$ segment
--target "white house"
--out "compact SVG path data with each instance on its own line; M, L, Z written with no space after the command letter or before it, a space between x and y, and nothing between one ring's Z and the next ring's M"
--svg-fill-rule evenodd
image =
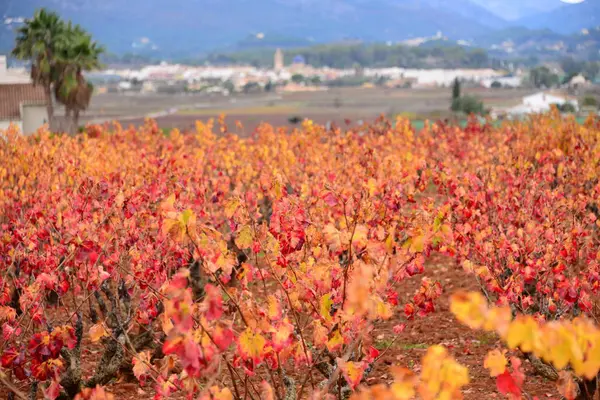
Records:
M582 86L587 84L587 80L586 79L583 75L579 74L575 76L569 81L569 86L571 87L575 87Z
M540 92L532 95L522 98L522 104L516 107L521 112L525 109L527 113L541 113L549 111L553 104L559 105L563 105L566 103L571 103L578 110L578 102L575 100L571 100L561 96L554 95L544 92Z
M552 105L563 105L566 103L572 104L575 108L575 110L579 110L578 104L577 100L570 99L562 96L544 92L539 92L522 98L521 104L508 108L497 108L493 111L495 115L504 114L515 117L523 116L527 114L548 112L551 109Z
M494 82L498 82L504 87L516 88L521 86L523 82L523 76L514 76L512 77L500 77L483 79L481 82L481 85L487 88L491 88Z
M37 129L44 125L48 121L46 106L46 100L44 91L42 87L29 84L0 84L0 131L5 130L12 124L18 127L21 132L25 134L30 134L35 133Z

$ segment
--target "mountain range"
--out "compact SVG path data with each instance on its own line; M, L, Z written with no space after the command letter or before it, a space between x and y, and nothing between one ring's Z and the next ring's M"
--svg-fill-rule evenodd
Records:
M518 26L534 29L549 29L558 33L571 34L583 29L600 25L600 0L586 0L579 4L567 4L557 0L129 0L125 2L121 0L2 0L0 4L0 15L4 17L0 29L0 52L10 48L14 39L13 32L21 18L31 16L36 8L44 7L57 11L62 16L82 25L112 52L119 53L129 52L152 53L170 56L199 53L229 47L250 35L259 38L278 36L316 43L350 40L395 42L412 38L433 36L440 32L448 38L473 43L496 32Z

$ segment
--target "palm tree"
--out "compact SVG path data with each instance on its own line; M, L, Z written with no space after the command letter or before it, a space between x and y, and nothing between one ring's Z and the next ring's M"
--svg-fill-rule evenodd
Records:
M65 24L56 13L43 9L36 11L32 19L26 20L24 25L17 30L16 45L12 52L13 57L23 60L32 60L31 77L35 85L43 85L45 91L48 119L51 131L54 127L54 111L52 95L52 87L55 76L57 46L65 41Z
M89 105L94 87L84 79L83 72L100 68L99 56L104 52L104 48L92 40L91 36L78 25L73 25L69 22L65 29L67 39L58 47L56 72L55 93L56 99L65 106L65 112L71 126L69 128L70 133L75 133L78 127L80 112L86 109Z

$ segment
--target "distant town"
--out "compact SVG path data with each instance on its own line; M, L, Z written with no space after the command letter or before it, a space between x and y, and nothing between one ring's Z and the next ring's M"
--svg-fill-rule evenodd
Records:
M416 69L396 67L386 68L364 68L359 66L343 69L327 67L316 67L309 65L301 55L293 56L291 64L284 64L284 51L278 48L273 55L272 68L259 68L247 65L213 66L193 66L163 62L157 65L150 65L137 68L113 68L87 75L96 86L97 93L139 93L143 94L162 93L203 93L230 96L240 92L244 94L267 92L287 93L324 91L338 87L346 87L402 89L439 88L449 87L458 80L465 88L476 87L491 89L513 89L525 87L548 89L564 89L561 96L555 90L549 94L548 100L560 104L569 102L577 106L577 95L589 92L595 93L598 87L598 79L588 79L581 72L566 78L559 65L542 68L551 76L555 77L556 82L535 82L535 70L517 69L511 72L491 68L425 69ZM497 110L496 114L524 114L549 108L549 104L532 104L528 106L523 103L510 108Z
M485 115L494 118L520 118L532 113L548 111L554 104L563 111L576 113L582 117L590 112L597 113L600 100L600 86L597 63L563 64L556 62L529 68L498 69L494 68L407 68L398 67L372 68L357 65L352 68L317 67L309 64L302 55L278 49L272 52L272 66L266 67L239 64L231 65L189 65L164 62L136 67L128 66L113 66L86 73L86 79L94 85L94 94L90 109L83 114L83 122L141 121L145 118L169 118L168 127L191 126L191 119L200 119L219 113L234 114L249 113L240 106L245 102L261 109L252 111L263 121L273 121L274 116L288 112L290 120L327 114L323 121L331 121L336 114L352 116L403 113L421 118L443 117L457 113ZM24 85L18 96L33 96L32 91L26 88L31 84L30 72L25 68L8 68L7 59L4 55L0 60L0 85ZM19 105L43 97L38 88L35 97L15 98L13 122L23 108ZM467 95L450 104L450 88L459 83ZM22 122L20 126L37 126L44 118L38 117L30 123ZM136 96L134 103L126 99ZM405 100L395 102L399 95ZM324 108L317 104L328 104Z

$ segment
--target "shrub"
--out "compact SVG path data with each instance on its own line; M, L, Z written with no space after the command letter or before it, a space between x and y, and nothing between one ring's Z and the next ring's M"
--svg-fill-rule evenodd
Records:
M566 102L562 104L558 104L555 106L559 109L558 110L564 113L573 113L577 111L576 107L571 103L567 102Z
M303 119L302 117L298 116L292 116L288 118L288 122L291 124L295 124L293 125L300 123Z
M476 114L481 115L485 114L484 103L475 96L465 95L452 101L451 110L455 112L462 112L466 114Z
M588 95L584 97L582 101L582 105L588 107L598 107L598 101L596 97L592 95Z
M305 81L305 77L303 75L299 74L293 74L291 78L292 82L297 84L301 83Z

